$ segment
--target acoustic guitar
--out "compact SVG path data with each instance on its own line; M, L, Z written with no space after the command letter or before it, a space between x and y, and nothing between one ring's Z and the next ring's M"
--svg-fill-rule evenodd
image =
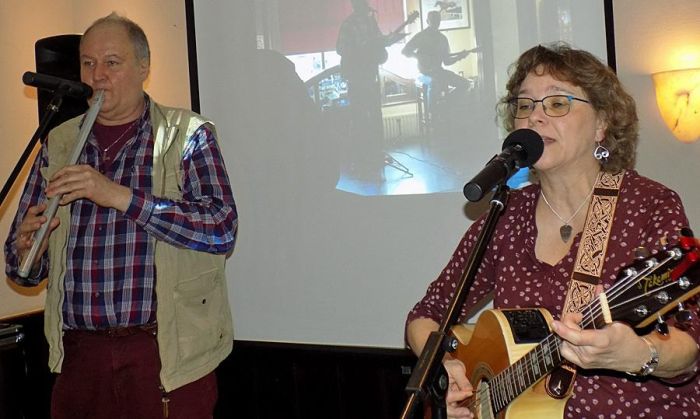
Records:
M546 309L531 309L518 309L488 310L482 313L474 327L460 325L453 328L452 333L460 343L453 356L465 363L467 375L474 388L474 395L465 402L479 419L539 418L563 418L567 397L557 399L548 395L542 379L564 361L560 353L561 338L551 332L552 316ZM700 265L693 269L700 258L697 239L682 236L677 246L667 246L649 257L640 259L620 272L614 285L584 308L581 326L586 329L603 327L613 321L623 321L635 328L647 327L685 300L700 292Z

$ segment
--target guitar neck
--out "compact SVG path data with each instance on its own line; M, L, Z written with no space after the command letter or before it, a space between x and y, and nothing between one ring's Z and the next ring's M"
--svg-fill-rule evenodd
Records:
M409 23L410 22L405 22L403 23L391 32L391 35L396 35L400 33Z
M490 391L491 405L496 413L506 407L517 397L564 362L560 350L562 340L556 335L550 334L534 348L517 361L493 377L490 382Z
M395 37L401 33L405 27L414 22L419 15L417 11L415 11L410 13L406 20L395 29L389 34L389 38ZM388 46L396 42L408 34L401 34L402 36L397 38L391 42Z

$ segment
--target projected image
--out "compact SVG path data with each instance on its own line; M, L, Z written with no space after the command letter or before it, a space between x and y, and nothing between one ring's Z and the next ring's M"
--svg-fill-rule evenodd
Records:
M488 150L495 154L500 146L496 114L498 92L495 87L496 74L485 70L493 67L493 57L484 54L477 37L478 22L471 22L473 1L463 0L455 7L446 7L444 2L430 2L423 0L344 0L332 1L311 0L278 2L273 16L269 15L272 8L260 6L266 2L258 2L258 39L265 48L278 51L294 64L296 73L303 82L328 130L324 135L333 147L333 160L338 164L336 189L363 196L417 194L461 191L465 181L485 163L483 151ZM524 173L512 182L519 183L528 175ZM486 139L475 132L490 133Z
M500 150L507 133L498 129L495 106L506 84L508 66L524 51L537 44L561 40L606 57L603 0L585 1L538 0L450 0L437 32L446 37L455 63L442 62L442 68L454 75L446 87L428 87L421 70L416 36L428 28L428 14L438 0L367 0L382 36L390 35L416 11L421 15L398 31L396 43L378 48L381 60L375 60L370 70L376 73L372 119L376 126L354 122L366 115L354 115L352 84L342 68L346 57L337 46L342 25L354 12L352 0L238 0L230 1L195 1L198 81L202 113L215 122L241 218L238 243L226 267L230 297L239 340L404 349L404 316L443 266L467 226L488 208L488 198L475 205L468 203L461 190Z

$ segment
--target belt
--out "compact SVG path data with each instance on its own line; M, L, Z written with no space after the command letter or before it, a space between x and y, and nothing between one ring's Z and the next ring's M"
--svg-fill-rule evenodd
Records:
M155 335L157 328L157 323L148 323L148 324L132 326L91 330L85 329L70 329L65 331L65 333L72 334L78 334L95 336L114 337L123 337L132 336L139 333L146 332Z

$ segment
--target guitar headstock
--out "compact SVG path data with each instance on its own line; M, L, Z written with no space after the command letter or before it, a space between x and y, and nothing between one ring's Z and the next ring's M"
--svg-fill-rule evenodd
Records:
M676 245L668 245L648 256L640 255L635 262L621 270L614 286L606 292L611 315L614 320L622 320L636 328L646 327L658 318L676 307L679 303L688 299L700 292L700 242L691 236L682 236Z
M414 10L408 15L406 20L406 24L410 24L414 22L420 15L420 13L419 12Z

